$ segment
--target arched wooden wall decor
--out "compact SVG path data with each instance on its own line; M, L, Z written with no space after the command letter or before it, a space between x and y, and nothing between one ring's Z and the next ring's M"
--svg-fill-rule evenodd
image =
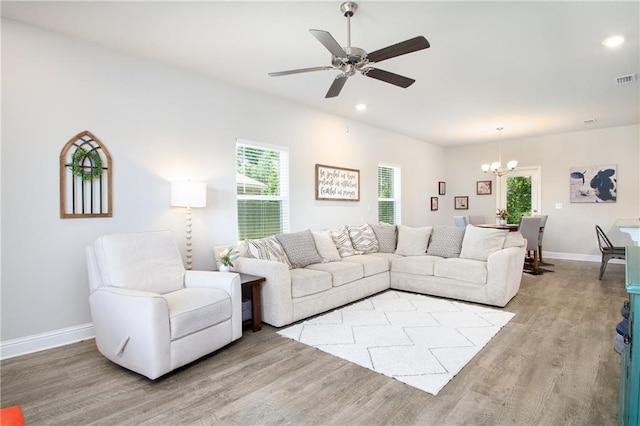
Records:
M107 149L98 138L88 131L82 131L69 140L63 148L60 155L60 218L79 218L112 217L112 162L111 157Z

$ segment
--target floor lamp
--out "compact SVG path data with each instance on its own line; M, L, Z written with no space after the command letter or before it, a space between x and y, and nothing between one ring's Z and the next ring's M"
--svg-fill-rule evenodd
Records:
M204 182L188 181L180 181L172 182L171 187L171 205L175 207L186 207L186 270L192 270L192 249L191 232L192 228L191 217L192 213L191 208L206 207L206 185Z

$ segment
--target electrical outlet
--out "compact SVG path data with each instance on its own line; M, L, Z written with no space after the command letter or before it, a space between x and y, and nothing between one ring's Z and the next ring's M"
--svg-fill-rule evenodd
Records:
M561 203L556 203L555 205L555 209L563 209L563 204Z

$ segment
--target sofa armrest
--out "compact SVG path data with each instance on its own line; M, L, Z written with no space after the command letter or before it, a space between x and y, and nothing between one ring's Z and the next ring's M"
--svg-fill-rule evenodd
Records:
M93 322L97 347L104 356L116 363L153 379L171 370L170 343L171 339L170 334L169 314L167 301L159 294L123 288L107 287L100 287L90 295L90 306Z
M186 271L184 282L186 288L212 288L224 290L230 295L232 306L232 341L242 337L242 307L241 282L238 274L234 273L210 271Z
M517 293L519 289L521 281L525 254L525 246L519 247L511 247L503 249L493 253L488 257L487 264L488 275L487 280L487 288L489 303L498 306L504 307Z
M241 257L236 260L234 267L235 271L243 273L265 277L265 282L262 283L262 290L261 294L263 321L275 327L280 327L289 324L293 321L293 309L291 285L291 278L288 266L279 262L245 257Z

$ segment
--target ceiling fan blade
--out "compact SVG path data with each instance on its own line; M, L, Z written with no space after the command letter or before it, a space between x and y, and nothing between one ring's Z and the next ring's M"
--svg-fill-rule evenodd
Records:
M340 93L342 89L348 78L345 74L340 74L335 78L326 95L325 94L325 98L330 98L337 97Z
M323 30L309 29L310 33L331 52L332 55L339 58L346 58L347 56L346 52L329 32Z
M431 47L426 38L422 36L417 36L417 37L383 48L370 53L367 56L369 62L378 62L395 57Z
M272 72L268 73L268 75L274 77L294 74L326 70L331 70L334 68L331 66L318 66L320 67L315 67L299 69L290 70L277 72Z
M406 88L413 84L416 80L406 77L400 75L376 68L368 67L363 70L362 74L366 76L401 87Z

